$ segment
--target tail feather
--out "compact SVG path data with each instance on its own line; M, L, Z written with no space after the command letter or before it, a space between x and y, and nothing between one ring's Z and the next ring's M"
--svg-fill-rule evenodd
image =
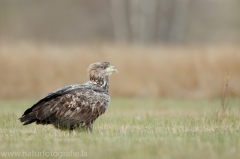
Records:
M36 121L37 120L36 115L36 113L34 112L32 112L26 115L24 115L18 119L25 124L22 125L27 125Z
M23 124L23 125L27 125L32 123L38 120L36 119L32 119L30 120L26 120Z
M36 118L36 113L34 112L32 112L26 115L24 115L20 118L18 119L22 122L23 122L27 120Z

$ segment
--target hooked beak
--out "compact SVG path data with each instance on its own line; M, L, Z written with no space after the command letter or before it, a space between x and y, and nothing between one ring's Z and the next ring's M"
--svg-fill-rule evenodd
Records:
M114 72L118 73L118 71L116 67L114 66L110 66L106 68L106 72Z

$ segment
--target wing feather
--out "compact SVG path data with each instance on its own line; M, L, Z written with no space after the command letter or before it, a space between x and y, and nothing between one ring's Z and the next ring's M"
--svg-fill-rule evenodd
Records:
M42 99L30 108L24 112L23 116L20 119L22 122L27 121L27 117L33 121L37 120L39 124L43 122L40 121L46 121L47 123L51 123L59 127L66 127L66 125L72 127L78 124L83 123L87 124L95 120L99 116L104 113L110 100L109 96L104 89L100 88L94 88L89 86L77 85L72 85L70 86L64 87L51 93L46 97Z
M62 116L68 109L69 103L67 102L63 104L59 109L58 111L57 109L56 117L58 118L62 118Z
M40 120L43 120L49 117L52 113L50 111L51 105L47 104L49 105L46 105L43 107L38 111L37 112L36 118Z
M65 124L69 119L69 122L74 119L82 123L86 123L87 124L96 119L97 117L105 112L107 106L104 105L104 103L108 104L109 100L109 96L105 94L103 94L97 93L92 90L85 90L80 93L77 91L71 92L72 100L71 104L69 104L71 108L63 111L66 113L62 113L60 114L58 113L64 110L60 110L58 111L56 116L60 119L62 118L67 119L61 124Z

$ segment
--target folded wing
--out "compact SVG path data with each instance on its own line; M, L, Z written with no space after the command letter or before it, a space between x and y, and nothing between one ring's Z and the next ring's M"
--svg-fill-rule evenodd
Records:
M110 98L106 91L103 89L85 85L72 85L60 89L53 92L35 104L30 108L26 110L20 120L25 125L35 122L38 124L52 124L56 127L62 129L73 129L80 126L92 124L94 120L96 120L100 115L104 113L110 101Z

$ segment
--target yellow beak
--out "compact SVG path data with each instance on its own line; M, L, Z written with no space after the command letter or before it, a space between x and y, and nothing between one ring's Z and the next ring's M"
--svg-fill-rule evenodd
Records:
M106 72L114 72L118 73L118 71L116 67L114 66L110 66L106 68Z

